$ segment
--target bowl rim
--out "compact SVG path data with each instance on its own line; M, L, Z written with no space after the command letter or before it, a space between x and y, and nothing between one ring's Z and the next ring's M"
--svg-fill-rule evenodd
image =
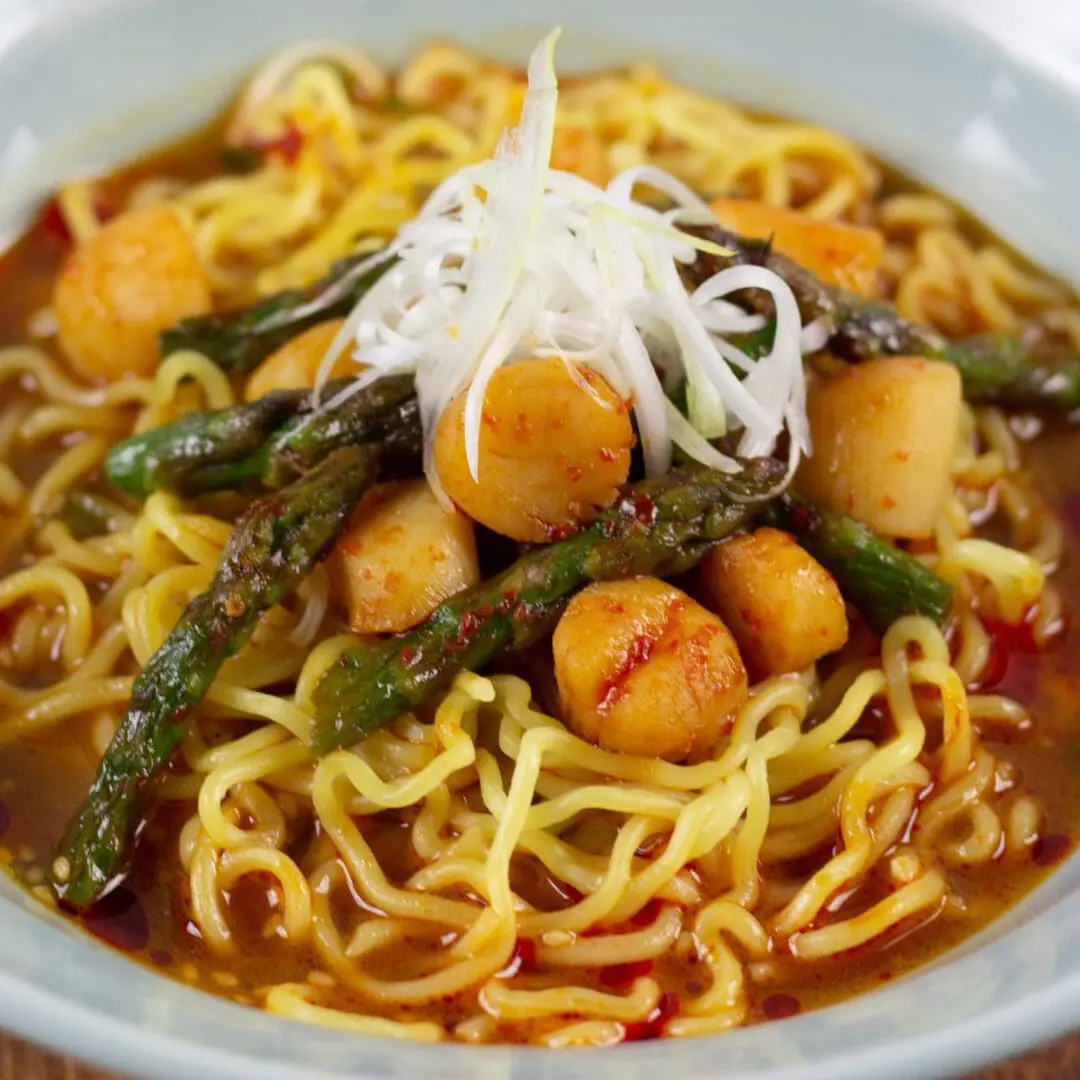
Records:
M138 1080L251 1080L253 1066L257 1066L260 1080L342 1080L343 1072L270 1061L265 1058L196 1043L179 1036L144 1028L14 979L0 970L0 1001L8 1001L3 1024L11 1031L42 1046L130 1076L133 1061L144 1071ZM1080 971L1036 993L934 1031L913 1035L891 1034L871 1048L841 1053L826 1061L723 1074L726 1080L866 1080L885 1061L905 1080L940 1080L960 1070L978 1069L1002 1057L1017 1055L1075 1029L1080 1018ZM634 1046L598 1050L576 1048L553 1050L537 1047L471 1046L448 1042L433 1045L407 1044L409 1053L432 1064L449 1054L463 1063L477 1055L509 1059L508 1076L517 1075L517 1066L537 1059L610 1064L616 1076L619 1062L635 1055ZM223 1008L246 1013L246 1007L223 1000ZM306 1023L274 1017L274 1021L307 1029ZM815 1011L814 1015L844 1008L842 1004ZM203 996L204 992L184 987L186 993ZM372 1042L371 1037L351 1036L359 1041ZM64 1025L54 1023L58 1014L64 1016ZM723 1040L720 1034L700 1041Z
M297 1066L260 1056L257 1046L243 1052L190 1041L184 1036L141 1027L133 1021L117 1019L102 1009L77 1003L0 969L0 1014L6 1027L24 1037L123 1073L137 1067L148 1080L243 1080L255 1074L266 1080L340 1080L343 1073L314 1066ZM841 1051L827 1060L729 1073L728 1080L862 1080L887 1062L891 1073L909 1080L938 1078L956 1070L973 1068L1055 1037L1080 1024L1080 970L1044 988L935 1030L910 1035L890 1031L872 1048ZM417 1065L445 1060L456 1076L465 1074L468 1062L479 1056L508 1062L507 1075L533 1072L535 1061L595 1064L602 1052L604 1066L617 1076L618 1064L639 1056L638 1047L620 1047L607 1050L560 1050L554 1054L538 1048L472 1047L448 1043L436 1047L408 1046ZM70 5L64 0L38 0L49 17L60 18ZM910 0L914 18L925 19L935 5L929 0ZM140 0L99 0L101 8L119 9ZM250 1011L230 1002L217 1002L227 1010ZM814 1017L846 1007L842 1004L814 1012ZM957 9L970 8L966 0L950 0ZM985 27L972 25L963 32L984 33ZM202 992L180 987L183 992L204 997ZM273 1018L275 1024L296 1024L281 1018ZM0 41L0 65L5 61Z

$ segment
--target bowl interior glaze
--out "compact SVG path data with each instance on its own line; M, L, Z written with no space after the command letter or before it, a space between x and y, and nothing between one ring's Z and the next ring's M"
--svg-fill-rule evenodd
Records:
M493 0L414 0L409 5L352 0L5 0L0 6L0 242L15 236L59 177L101 168L183 132L221 107L241 72L272 49L301 38L344 37L390 63L432 36L447 36L519 62L543 30L559 22L567 29L558 51L564 71L649 56L681 79L766 109L830 124L965 204L1032 258L1080 283L1080 200L1075 199L1075 139L1080 127L1080 24L1067 0L1026 0L1021 26L1013 0L689 0L660 5L639 0L548 0L510 5ZM151 1080L313 1080L418 1076L438 1080L654 1080L657 1075L748 1080L909 1080L952 1075L1059 1034L1080 1020L1080 861L1074 858L1012 913L947 957L880 991L819 1012L710 1039L643 1044L603 1052L412 1046L301 1026L194 992L132 963L70 927L0 877L0 1026L83 1058Z

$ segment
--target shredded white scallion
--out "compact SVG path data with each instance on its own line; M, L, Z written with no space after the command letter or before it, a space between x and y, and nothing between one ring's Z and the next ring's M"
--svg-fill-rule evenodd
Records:
M352 344L355 358L367 366L356 387L389 373L414 372L425 436L425 470L435 491L441 491L430 454L431 438L440 414L457 395L467 391L464 434L472 477L480 479L479 443L483 402L489 380L503 364L531 356L554 355L595 368L619 393L632 399L648 472L654 476L670 467L673 443L691 458L717 468L734 469L736 464L707 441L729 432L739 432L738 455L770 454L785 428L789 436L790 470L810 450L802 356L821 347L823 327L803 324L792 291L778 275L760 266L729 266L688 293L680 270L703 252L725 254L714 243L681 230L680 225L713 221L707 204L675 177L653 166L639 166L615 176L605 188L550 166L558 89L554 66L555 29L535 49L528 66L528 84L519 125L505 135L492 159L454 173L431 194L421 211L371 263L396 260L353 309L321 367L320 387L339 353ZM729 294L751 288L771 293L777 317L772 347L758 359L751 359L726 338L763 329L765 321L725 300ZM664 194L675 208L663 212L633 198L640 185ZM685 377L689 415L679 413L664 392Z

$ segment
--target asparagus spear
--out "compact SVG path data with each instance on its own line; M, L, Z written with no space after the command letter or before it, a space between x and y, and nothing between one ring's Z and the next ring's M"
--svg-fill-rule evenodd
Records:
M874 631L882 636L890 625L904 615L915 614L927 616L940 626L945 624L951 610L952 588L916 558L882 540L871 531L851 518L822 508L791 493L787 493L764 508L761 516L771 525L792 532L802 546L833 574L843 595L863 616Z
M768 458L749 461L739 474L729 475L697 466L678 468L664 477L630 485L616 505L601 514L594 524L571 538L528 552L501 574L444 602L424 623L406 635L347 651L325 675L315 689L314 749L318 754L357 740L443 689L459 671L477 669L501 652L521 648L550 631L570 594L588 582L648 573L669 574L689 569L714 545L756 514L783 478L784 466Z
M156 778L187 731L189 716L208 690L226 658L237 653L252 634L262 614L287 596L328 552L344 528L355 505L375 478L379 453L377 446L342 448L291 487L253 504L236 525L210 587L188 605L177 624L135 681L125 718L100 764L92 786L61 843L52 870L52 884L58 899L79 908L96 900L122 870L135 841Z
M948 342L939 357L955 365L961 374L965 396L969 401L998 404L1008 407L1032 409L1045 408L1067 411L1080 407L1080 358L1065 356L1057 358L1035 356L1019 339L1000 334L984 334L956 343Z
M725 257L702 252L689 273L701 281L729 265L763 265L778 274L792 289L804 322L825 319L831 326L830 350L845 360L856 361L884 355L917 355L948 362L956 366L963 380L965 397L971 402L991 402L1013 407L1069 410L1080 406L1080 357L1038 357L1021 340L1002 334L983 334L952 343L937 331L903 318L892 305L826 284L791 259L773 250L769 241L744 238L720 226L695 230L733 253ZM756 290L747 293L748 304L765 315L772 314L772 303L768 295Z
M90 492L73 490L68 492L56 517L66 524L74 537L79 540L114 532L131 520L131 515L123 507L104 496Z
M386 457L411 463L420 460L421 436L413 379L409 376L387 376L334 407L317 411L307 390L279 391L249 403L213 412L193 412L168 425L129 437L115 446L106 457L105 470L112 484L134 496L144 497L157 488L165 488L184 496L256 482L269 489L281 488L341 446L375 442L383 443ZM341 379L324 388L323 399L328 401L349 382Z
M161 333L159 341L162 357L183 349L192 349L205 355L227 371L241 373L253 370L261 361L294 336L321 322L346 315L392 263L390 258L372 268L363 268L371 255L356 255L338 261L326 276L307 289L287 290L263 299L247 309L187 318Z

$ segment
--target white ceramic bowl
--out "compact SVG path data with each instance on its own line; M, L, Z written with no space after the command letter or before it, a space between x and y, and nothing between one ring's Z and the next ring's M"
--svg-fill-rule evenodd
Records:
M342 36L391 61L434 34L450 36L521 61L543 28L562 22L561 67L596 65L648 55L682 78L759 106L829 123L964 202L1030 255L1080 282L1080 220L1075 149L1080 128L1080 13L1075 0L656 0L524 0L515 6L496 0L412 0L411 4L339 0L0 0L0 237L20 229L38 197L71 170L107 165L180 132L222 106L238 72L277 46L303 37ZM72 928L0 879L0 1026L75 1055L152 1080L318 1080L406 1076L450 1080L654 1080L657 1075L751 1080L914 1080L952 1076L1080 1025L1080 863L1075 858L1018 908L958 951L883 990L822 1011L709 1039L641 1044L601 1052L412 1046L301 1026L195 992L135 965Z

